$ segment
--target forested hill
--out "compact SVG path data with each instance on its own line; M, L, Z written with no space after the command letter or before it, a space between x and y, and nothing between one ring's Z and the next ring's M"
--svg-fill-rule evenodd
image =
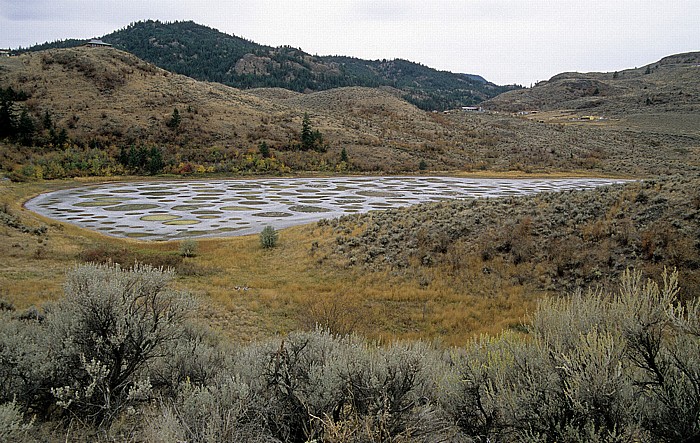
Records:
M164 69L200 80L216 82L239 88L279 87L301 92L317 91L346 86L374 87L385 86L397 88L405 99L425 110L441 110L475 104L514 88L513 86L498 86L477 76L440 71L405 60L383 60L369 61L350 57L334 56L313 56L295 48L284 46L275 48L258 44L190 21L167 23L156 21L145 21L132 24L125 28L104 36L102 40L133 54ZM84 42L75 39L35 46L29 50L79 45Z

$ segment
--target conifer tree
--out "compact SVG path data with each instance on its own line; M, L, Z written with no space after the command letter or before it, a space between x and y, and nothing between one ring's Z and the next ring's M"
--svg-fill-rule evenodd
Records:
M7 99L4 94L0 102L0 138L10 137L14 135L16 131L16 117L12 108L13 102L9 99Z
M181 123L181 117L179 112L177 108L174 108L173 112L170 119L167 124L167 126L175 130L178 129Z
M302 150L308 150L313 149L314 141L314 134L312 129L309 115L305 112L302 123L301 138L301 144Z

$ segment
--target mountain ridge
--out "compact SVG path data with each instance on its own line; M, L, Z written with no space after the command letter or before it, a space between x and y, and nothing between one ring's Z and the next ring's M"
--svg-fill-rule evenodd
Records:
M436 70L420 64L401 59L387 60L365 60L348 56L315 56L290 46L273 47L260 44L189 21L165 23L149 20L133 23L124 28L102 36L102 40L169 71L189 76L198 80L217 82L241 89L268 87L280 87L299 92L317 91L347 86L377 87L382 86L394 87L402 92L403 98L424 110L445 110L478 103L517 86L498 86L476 75L454 73ZM33 46L29 51L76 46L84 42L78 39Z
M310 93L301 93L279 88L236 89L216 82L203 82L164 70L120 49L82 47L46 50L0 59L0 86L6 91L11 88L27 99L7 93L4 107L13 115L12 134L0 143L0 169L21 177L56 178L72 176L159 173L188 174L194 171L237 174L260 173L272 174L304 171L386 173L429 171L510 171L539 172L588 171L599 174L654 174L692 170L697 163L698 113L681 115L663 110L632 122L629 118L607 119L598 124L565 121L546 124L540 112L535 121L508 116L501 113L453 111L445 113L425 112L403 99L403 92L390 86L336 88ZM319 131L318 145L313 149L299 149L306 114L313 131ZM157 155L151 166L138 152Z
M688 113L697 113L700 107L700 52L690 52L667 56L655 62L640 67L611 72L567 72L556 74L548 80L540 82L531 88L506 92L482 103L483 107L490 110L505 112L570 110L583 112L591 114L619 116L634 113L648 114L661 112Z

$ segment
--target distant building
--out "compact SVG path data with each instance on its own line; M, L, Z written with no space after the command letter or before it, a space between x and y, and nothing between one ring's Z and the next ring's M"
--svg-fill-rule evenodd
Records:
M0 57L9 57L11 56L11 52L10 50L0 49Z
M471 112L481 112L483 111L482 107L476 106L464 106L460 109L462 109L462 111Z
M97 39L93 39L91 40L85 44L85 46L90 47L112 47L112 45L108 43L103 42L102 40Z

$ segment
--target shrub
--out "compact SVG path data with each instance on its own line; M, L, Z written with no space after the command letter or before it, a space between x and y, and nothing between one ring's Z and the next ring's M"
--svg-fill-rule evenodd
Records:
M161 441L185 440L197 442L212 441L318 441L339 442L400 441L444 441L449 430L454 430L430 401L438 389L438 378L433 375L443 373L444 365L433 357L441 355L420 343L392 346L385 348L370 345L359 338L350 336L340 337L323 330L293 334L284 338L248 345L235 352L226 366L219 369L214 377L203 383L185 379L174 397L147 426L148 440Z
M278 234L274 227L270 226L265 226L260 235L260 243L262 247L266 249L270 248L274 248L277 244L278 240Z
M676 274L664 274L662 287L651 281L642 283L641 274L628 271L622 276L620 293L613 295L599 292L543 301L532 319L530 340L524 342L509 334L493 339L479 339L454 361L460 376L442 400L443 407L464 433L480 441L556 441L567 442L590 441L606 442L627 441L695 441L700 435L700 399L697 388L700 384L700 343L697 325L699 302L682 305L677 300L678 286Z
M39 323L29 320L22 320L12 311L0 311L0 403L12 402L17 398L22 406L32 406L41 400L34 397L42 397L40 393L42 389L48 389L44 384L46 378L43 374L43 368L52 366L50 360L46 359L40 343L43 335Z
M186 441L190 442L249 441L276 441L264 436L262 422L253 407L256 403L249 386L235 377L222 373L213 384L196 385L187 381L181 385L177 397L161 409L160 415L150 419L145 432L146 441L163 442Z
M226 358L227 350L218 342L217 338L211 331L189 324L184 327L183 335L169 345L162 355L149 366L149 377L154 386L162 396L176 398L183 383L189 383L199 386L210 385L216 381L218 375L225 372L230 363Z
M17 441L31 429L33 422L33 420L28 423L24 421L23 415L15 400L8 403L0 404L0 441Z
M68 275L65 287L65 297L48 313L46 321L49 352L56 363L59 374L52 392L60 406L84 418L98 422L108 421L126 405L141 400L148 395L151 385L148 375L144 370L148 363L163 353L167 345L183 335L183 321L191 305L186 295L167 289L173 277L172 271L136 264L131 271L123 271L120 266L98 265L89 264L77 267Z
M181 241L179 247L180 255L183 257L195 257L197 253L198 248L198 244L196 240L192 239L186 239Z
M512 333L476 339L466 348L439 351L420 342L373 345L356 336L337 336L324 329L297 333L229 349L213 335L183 322L188 298L166 289L173 273L138 264L128 272L116 266L89 265L78 267L68 275L65 299L47 308L44 319L0 310L0 439L21 438L29 425L22 418L32 412L48 418L57 403L85 424L111 423L118 413L149 398L161 397L133 415L147 441L250 441L399 442L403 441L602 442L659 442L698 441L700 430L700 300L679 301L677 273L663 273L660 284L642 280L640 273L625 271L618 292L599 290L543 300L530 320L527 339Z

